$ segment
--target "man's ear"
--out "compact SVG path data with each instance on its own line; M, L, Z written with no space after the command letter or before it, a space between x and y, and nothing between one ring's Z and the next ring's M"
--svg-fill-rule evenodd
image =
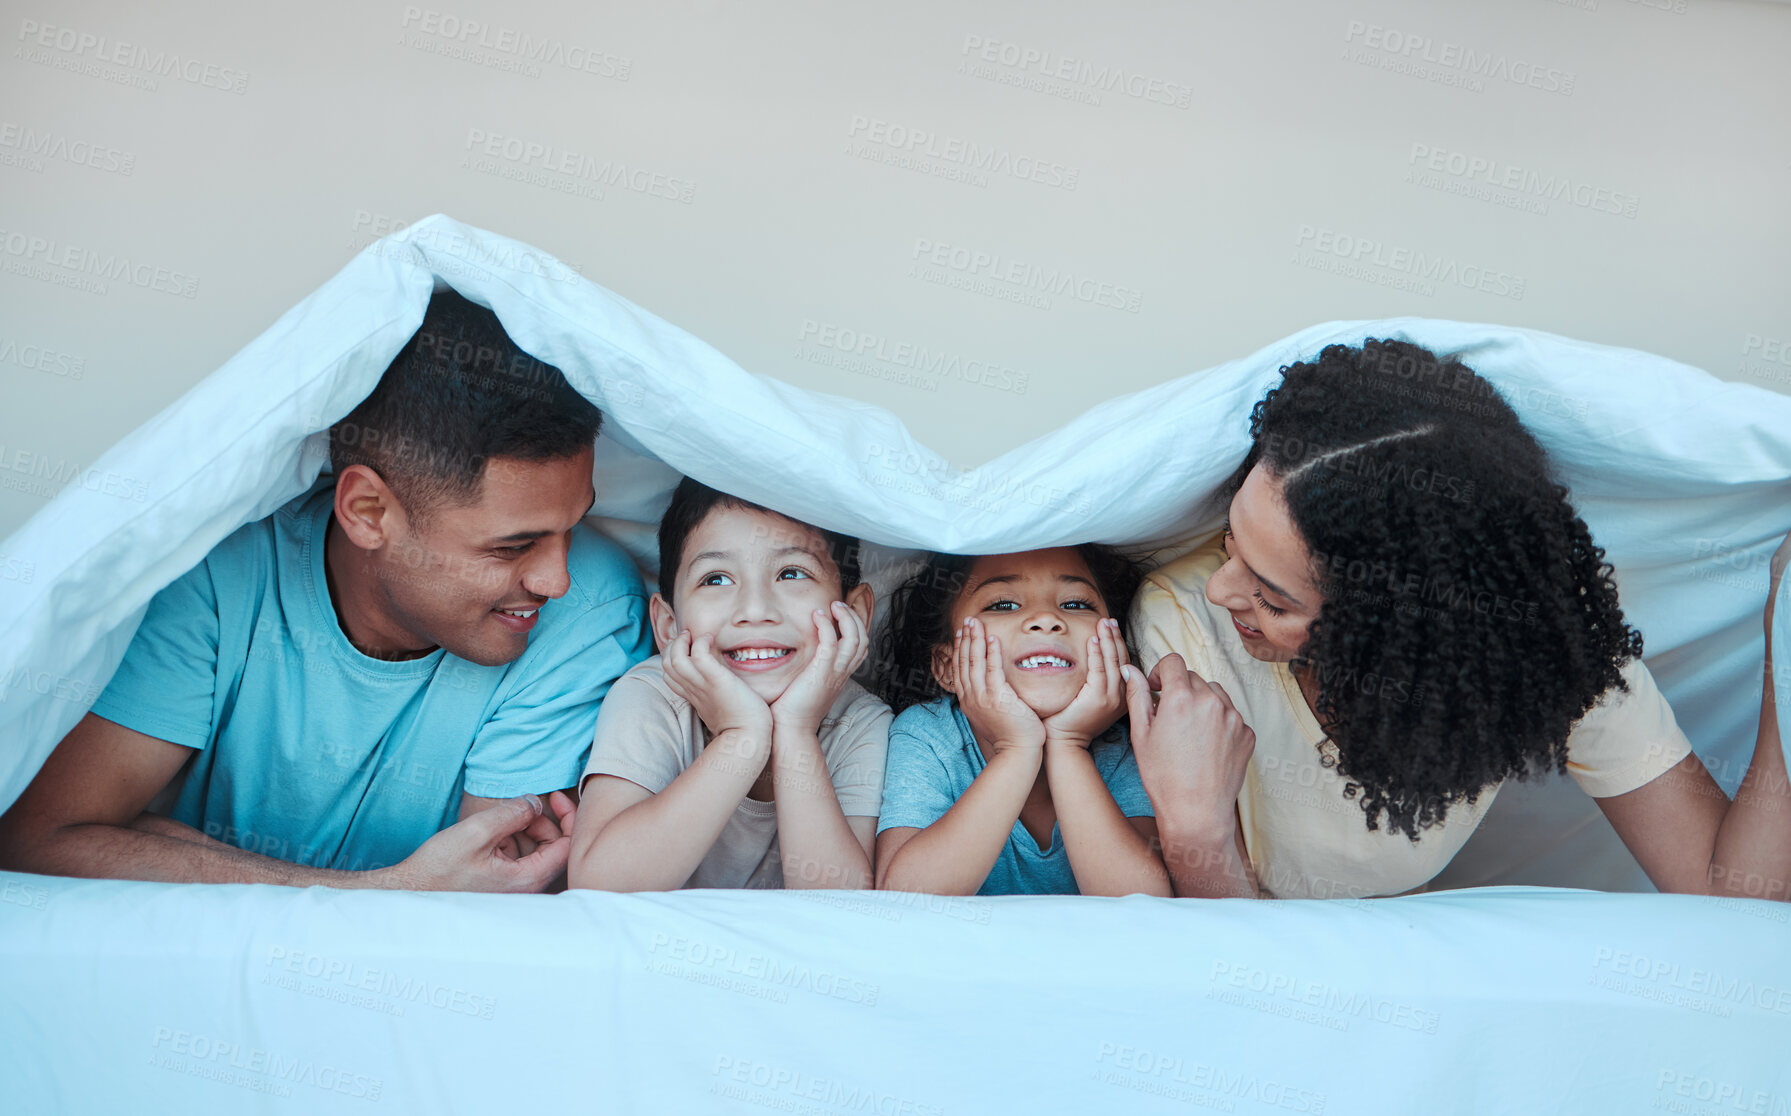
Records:
M657 652L663 654L669 643L676 639L680 631L671 606L658 591L651 595L649 602L649 615Z
M346 467L337 478L334 495L334 514L345 536L358 548L371 551L380 549L408 532L408 522L402 505L380 475L368 466L356 464Z
M875 599L874 591L870 585L862 582L844 594L843 601L860 619L869 633L874 613Z
M946 693L956 694L953 652L952 645L941 643L933 646L931 663L934 679Z

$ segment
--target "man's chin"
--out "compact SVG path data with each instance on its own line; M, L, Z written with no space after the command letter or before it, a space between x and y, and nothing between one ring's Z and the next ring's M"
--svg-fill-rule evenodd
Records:
M446 643L442 645L447 652L476 665L488 667L502 666L513 662L525 652L529 643L526 636L454 645Z

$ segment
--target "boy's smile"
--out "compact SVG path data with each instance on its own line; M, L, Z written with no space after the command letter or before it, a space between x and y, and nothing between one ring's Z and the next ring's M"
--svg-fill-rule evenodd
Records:
M682 632L713 636L716 656L747 683L767 704L776 701L813 658L818 639L813 613L830 614L831 603L845 599L856 608L861 586L842 597L840 572L820 531L775 513L725 504L712 508L691 531L685 543L679 569L670 577L662 570L662 590L651 602L655 638L661 651Z

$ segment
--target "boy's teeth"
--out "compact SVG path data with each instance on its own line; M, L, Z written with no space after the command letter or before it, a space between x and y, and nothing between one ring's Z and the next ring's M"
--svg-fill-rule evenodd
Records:
M1071 665L1067 659L1053 655L1033 655L1021 660L1019 666L1023 669L1031 669L1043 666L1055 666L1067 668Z
M736 661L747 661L771 659L784 657L790 653L787 649L763 648L748 648L729 651L729 657Z
M522 610L513 610L500 608L499 611L517 618L528 618L534 616L538 609Z

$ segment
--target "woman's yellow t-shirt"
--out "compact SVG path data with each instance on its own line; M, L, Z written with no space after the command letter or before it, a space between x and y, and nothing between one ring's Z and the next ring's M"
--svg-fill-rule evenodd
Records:
M1454 804L1443 824L1422 831L1416 844L1385 824L1370 832L1359 800L1344 797L1347 780L1323 760L1330 745L1286 664L1258 661L1247 652L1226 611L1205 599L1205 582L1225 562L1218 537L1147 577L1132 607L1131 632L1146 672L1168 653L1179 653L1195 673L1222 686L1255 734L1255 748L1238 801L1245 847L1264 891L1281 898L1343 898L1401 894L1426 884L1450 862L1481 821L1500 787L1487 787L1472 805ZM1580 720L1570 734L1568 770L1589 795L1608 798L1643 786L1681 761L1692 749L1646 667L1634 659L1623 668L1628 690L1610 692Z

